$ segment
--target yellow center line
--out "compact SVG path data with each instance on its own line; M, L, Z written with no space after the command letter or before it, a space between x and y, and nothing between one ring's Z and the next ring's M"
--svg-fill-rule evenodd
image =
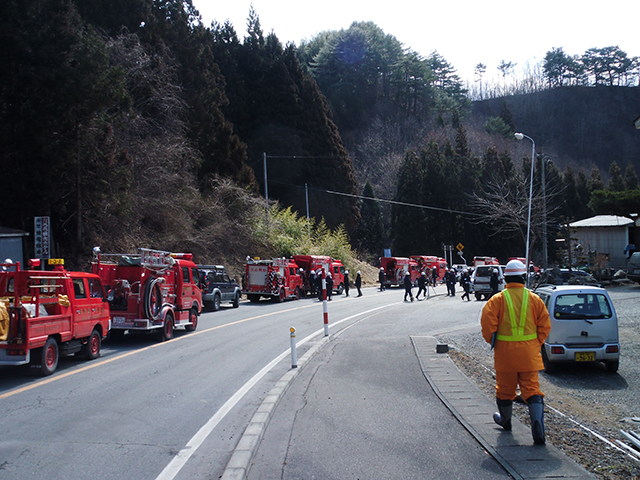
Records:
M264 314L243 319L190 333L190 334L172 339L171 341L158 343L115 356L98 362L93 362L90 364L75 370L50 377L36 382L30 385L15 389L0 395L0 400L43 386L48 384L110 363L151 349L172 343L223 328L232 326L270 316L307 308L317 305L312 304Z

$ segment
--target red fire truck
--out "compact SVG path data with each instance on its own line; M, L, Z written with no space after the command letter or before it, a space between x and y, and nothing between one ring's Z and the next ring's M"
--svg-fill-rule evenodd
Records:
M476 256L474 258L474 268L478 266L487 265L501 265L496 257Z
M199 274L191 253L176 253L140 248L138 254L101 254L99 247L95 247L92 271L100 277L107 290L112 319L111 336L121 336L127 331L159 332L162 340L172 339L174 327L183 327L188 331L193 331L197 328L198 317L202 309L202 297Z
M316 272L324 270L327 273L331 273L333 281L333 291L338 294L342 294L344 290L344 276L345 268L341 261L328 256L310 255L294 255L293 258L299 268L303 269L305 281L304 287L306 293L310 291L310 287L308 284L309 275L312 270Z
M435 266L437 275L437 280L442 281L444 280L444 276L448 267L447 261L444 258L435 256L413 255L409 258L417 262L419 271L421 272L424 271L429 279L433 278L432 277L432 271Z
M402 286L405 274L405 272L409 271L412 284L416 283L417 279L420 275L420 271L418 269L418 263L413 259L402 257L382 257L380 260L380 265L384 270L386 278L385 282L385 286L394 286L392 285Z
M101 342L108 334L110 321L108 304L105 298L103 286L98 275L81 272L69 272L64 269L62 259L49 259L49 263L55 265L54 270L21 270L20 263L0 263L0 365L21 365L30 363L39 367L42 375L50 375L57 369L59 356L80 353L89 361L100 356ZM40 267L40 260L30 260L30 268Z
M290 259L280 258L275 258L271 260L249 259L245 266L245 275L243 281L243 290L250 302L258 302L262 296L267 297L276 302L280 302L286 299L299 299L303 291L303 279L296 262Z

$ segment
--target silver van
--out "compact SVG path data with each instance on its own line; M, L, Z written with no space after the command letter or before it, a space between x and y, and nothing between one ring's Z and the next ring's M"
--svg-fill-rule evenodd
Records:
M620 349L617 316L611 299L605 289L593 286L575 285L547 285L536 288L535 293L539 295L547 307L551 321L551 331L541 350L545 372L552 373L561 362L603 362L608 372L614 373L618 370Z

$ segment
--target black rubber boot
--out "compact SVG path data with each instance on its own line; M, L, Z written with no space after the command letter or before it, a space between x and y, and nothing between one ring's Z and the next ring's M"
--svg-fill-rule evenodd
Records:
M531 430L533 438L535 444L540 445L545 444L544 415L544 403L542 395L532 395L527 401L531 422Z
M512 426L511 421L513 400L505 400L497 399L497 404L499 412L493 414L494 422L503 427L504 430L508 431L512 431Z

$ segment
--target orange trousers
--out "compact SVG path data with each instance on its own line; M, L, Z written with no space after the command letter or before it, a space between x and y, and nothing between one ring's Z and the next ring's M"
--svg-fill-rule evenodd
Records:
M533 395L539 395L544 397L544 394L540 391L538 371L518 372L512 372L496 371L496 398L503 400L514 400L516 396L516 387L520 386L521 397L526 401Z

